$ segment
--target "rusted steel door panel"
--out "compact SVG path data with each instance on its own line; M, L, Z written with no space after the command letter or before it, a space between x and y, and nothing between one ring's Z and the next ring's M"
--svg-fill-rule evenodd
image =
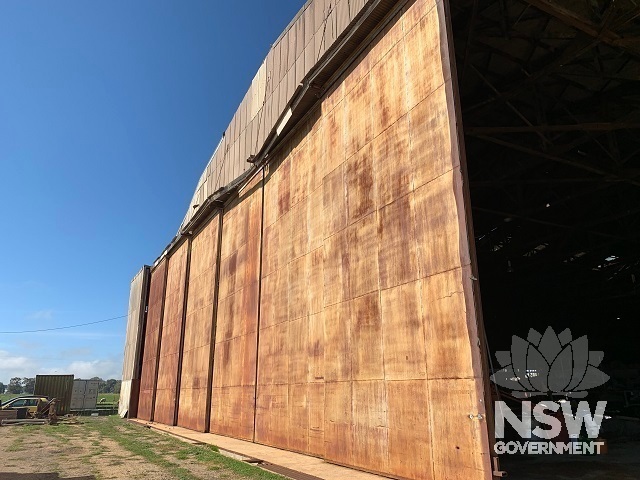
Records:
M145 267L137 273L131 283L126 338L124 351L123 370L122 381L128 381L134 379L139 372L137 372L138 353L140 345L140 341L139 336L142 330L142 326L141 322L144 312L146 297L145 289L148 283L149 267Z
M187 240L172 254L168 261L167 284L166 290L161 343L158 370L158 376L154 414L154 420L159 423L174 425L179 369L179 358L180 354L186 277L189 248L189 244Z
M255 386L258 333L258 305L262 214L262 176L258 175L243 190L240 197L235 202L225 209L222 232L220 281L213 374L210 427L211 432L249 440L253 439L255 403Z
M189 282L181 375L178 417L178 426L204 432L208 426L206 422L208 406L207 400L208 396L209 370L214 310L216 265L219 219L216 214L192 239L189 275Z
M134 418L137 414L137 403L139 383L132 380L139 380L141 363L140 353L144 341L143 336L145 309L147 305L150 270L148 266L144 266L131 281L126 337L125 341L121 392L118 407L118 412L121 416L128 415ZM131 402L131 396L135 397L135 402Z
M162 320L162 312L165 289L167 260L163 259L151 273L148 308L144 341L138 409L137 416L141 419L149 421L153 414L153 401L155 394L155 389Z

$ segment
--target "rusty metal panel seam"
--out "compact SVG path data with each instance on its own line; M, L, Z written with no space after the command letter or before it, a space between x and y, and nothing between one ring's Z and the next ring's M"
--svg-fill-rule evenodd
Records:
M261 185L261 214L260 237L259 260L258 291L258 309L256 331L257 329L256 342L256 362L254 386L253 431L253 442L256 442L256 429L257 407L258 372L259 366L260 328L261 313L262 285L263 263L264 233L264 208L265 196L264 192L265 174L265 167L263 167L261 173L262 177L260 185Z

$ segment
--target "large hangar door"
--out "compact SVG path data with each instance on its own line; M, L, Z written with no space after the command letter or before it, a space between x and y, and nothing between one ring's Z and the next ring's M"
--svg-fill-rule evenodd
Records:
M349 62L323 78L319 103L301 119L270 153L263 175L259 173L224 209L220 242L218 301L214 317L215 338L209 431L318 456L332 462L399 478L489 480L492 474L487 418L483 337L478 305L464 153L462 149L448 6L447 0L415 0L406 2L367 1L373 33L359 45L339 46L350 51L336 56ZM181 401L177 416L182 424L202 430L204 420L179 415L197 398L193 372L204 378L207 347L191 341L195 324L209 328L209 311L199 320L193 313L203 299L197 279L201 267L195 240L190 275L189 239L152 273L147 339L140 418L149 418L155 400L155 420L172 424L176 394ZM334 10L323 0L310 3L326 27L315 24L320 45L350 4L342 0ZM180 355L180 330L185 294L187 298L183 385L177 378ZM160 268L166 271L166 292L159 290ZM385 3L392 15L376 15L376 6ZM191 359L192 346L201 349L196 360ZM162 317L157 298L164 299L164 323Z
M320 456L332 462L409 479L488 479L492 475L485 394L486 373L481 353L482 337L476 305L466 174L460 144L459 119L451 61L447 2L420 0L409 2L379 30L378 35L321 99L321 104L272 157L264 187L264 237L255 441Z

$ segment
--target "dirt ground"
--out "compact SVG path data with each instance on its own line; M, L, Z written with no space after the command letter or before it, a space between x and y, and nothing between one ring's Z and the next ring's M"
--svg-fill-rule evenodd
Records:
M177 439L125 421L117 417L86 417L64 422L58 425L0 426L0 480L109 480L152 479L156 480L253 479L277 480L285 478L218 454L215 447L189 444Z

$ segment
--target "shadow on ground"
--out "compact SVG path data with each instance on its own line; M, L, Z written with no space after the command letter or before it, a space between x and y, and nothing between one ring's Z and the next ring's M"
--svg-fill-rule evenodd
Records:
M58 473L42 473L26 474L7 472L0 472L0 479L5 480L96 480L96 477L92 475L76 477L60 477Z
M602 455L501 455L500 460L501 469L507 471L510 478L521 480L567 480L571 479L582 480L640 480L640 442L609 443L609 453Z

